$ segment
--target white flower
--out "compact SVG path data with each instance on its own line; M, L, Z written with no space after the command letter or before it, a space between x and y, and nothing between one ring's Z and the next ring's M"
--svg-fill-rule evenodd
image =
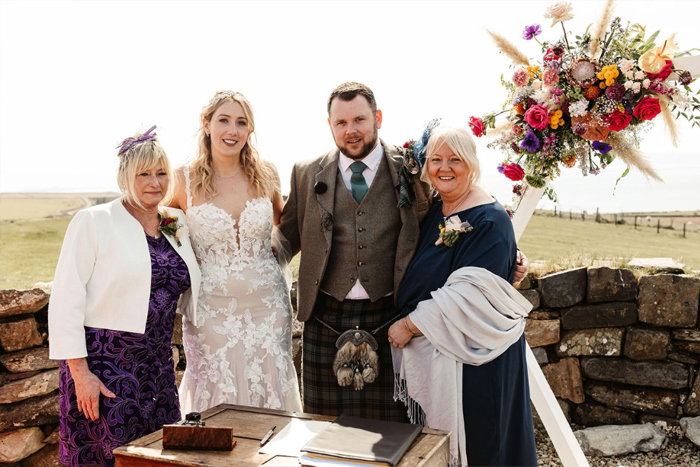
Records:
M551 26L552 28L557 22L561 22L572 19L574 16L571 12L573 8L572 7L570 2L560 2L547 7L547 13L543 16L546 18L551 18L553 22Z
M635 74L634 79L639 80L643 80L645 77L645 73L642 71L637 71Z
M187 226L182 224L178 224L178 227L175 233L175 237L178 242L182 242L183 239L189 237L189 230Z
M537 90L541 89L542 85L542 81L538 79L536 80L534 80L532 84L532 88L535 90Z
M633 60L622 59L619 64L620 69L622 73L626 73L635 65L635 61Z
M626 81L624 84L625 89L631 89L634 83L631 81Z
M634 72L630 70L625 73L625 77L629 80L633 79L634 77Z
M575 102L572 102L569 106L569 112L571 116L576 117L581 117L587 115L587 109L589 101L585 99L580 100Z
M634 93L639 93L640 91L640 87L641 87L640 83L636 82L635 82L632 87Z
M647 90L650 85L650 80L648 79L644 79L643 83L642 81L642 86Z

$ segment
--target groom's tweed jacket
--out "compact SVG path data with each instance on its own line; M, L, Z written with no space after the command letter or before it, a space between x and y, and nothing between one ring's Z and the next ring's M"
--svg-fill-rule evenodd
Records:
M338 166L339 151L335 149L314 160L297 163L292 170L291 190L282 215L280 229L290 243L293 255L302 251L298 282L298 319L303 322L310 318L320 288L342 301L358 277L373 302L391 292L395 294L418 243L420 223L430 208L430 188L415 178L416 203L411 207L397 208L398 198L398 173L403 163L402 155L395 147L386 145L382 140L384 158L363 202L358 206L349 194L340 177Z

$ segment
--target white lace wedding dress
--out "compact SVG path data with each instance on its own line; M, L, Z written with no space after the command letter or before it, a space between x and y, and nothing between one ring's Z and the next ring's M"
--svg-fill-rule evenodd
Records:
M193 206L188 167L185 167L187 206L186 219L191 241L202 272L202 283L198 299L196 324L185 320L182 328L187 367L179 390L182 415L194 411L202 411L221 403L226 403L301 412L299 388L291 353L292 315L289 296L283 275L271 249L271 236L273 225L273 209L269 198L259 198L248 201L238 223L222 209L210 203Z

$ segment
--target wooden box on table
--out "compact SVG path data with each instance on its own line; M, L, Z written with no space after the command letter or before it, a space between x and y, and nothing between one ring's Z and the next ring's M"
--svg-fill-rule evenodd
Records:
M201 416L208 426L232 426L236 444L232 451L211 451L162 449L162 429L114 450L116 467L213 466L211 467L227 466L248 467L275 464L274 456L266 454L259 454L260 442L271 427L276 426L276 434L280 431L294 418L324 421L333 421L335 417L223 404L203 412ZM397 467L444 467L449 461L449 432L424 428Z

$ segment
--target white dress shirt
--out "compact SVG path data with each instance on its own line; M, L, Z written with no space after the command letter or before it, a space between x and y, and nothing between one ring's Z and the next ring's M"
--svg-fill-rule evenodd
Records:
M384 156L384 147L378 142L376 147L361 161L367 165L362 174L369 189L377 172L379 164ZM352 196L351 180L352 172L350 165L356 161L348 157L341 152L338 159L339 169L345 185ZM358 276L355 284L345 298L353 300L364 299L370 299L369 295L361 284Z

